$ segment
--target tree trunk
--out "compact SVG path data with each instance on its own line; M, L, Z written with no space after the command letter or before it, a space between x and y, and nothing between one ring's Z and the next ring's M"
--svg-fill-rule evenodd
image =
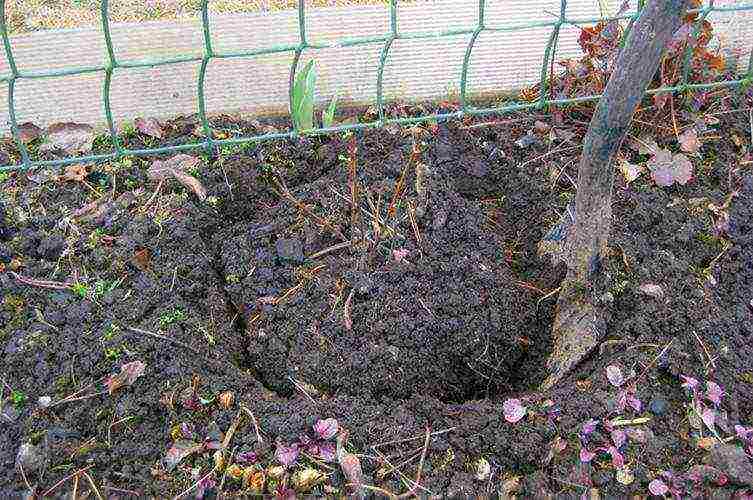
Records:
M601 278L601 264L606 251L611 222L611 209L614 174L613 159L621 144L634 114L658 68L665 47L680 26L689 0L649 0L635 23L613 67L613 71L593 116L586 136L579 165L578 182L574 219L566 236L562 254L569 269L561 288L553 330L554 349L547 363L550 376L541 386L545 389L551 387L596 347L605 332L602 297L605 292Z

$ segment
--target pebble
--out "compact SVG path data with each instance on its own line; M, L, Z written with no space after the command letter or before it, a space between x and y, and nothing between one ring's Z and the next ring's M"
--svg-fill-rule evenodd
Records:
M666 410L667 402L662 398L657 397L651 400L649 404L649 411L655 415L659 416L664 414Z
M49 396L42 396L38 399L38 403L41 408L45 408L49 407L53 399Z
M276 247L277 257L282 260L287 261L291 261L297 263L302 263L305 259L303 252L303 246L301 241L297 238L285 239L282 238L277 240Z

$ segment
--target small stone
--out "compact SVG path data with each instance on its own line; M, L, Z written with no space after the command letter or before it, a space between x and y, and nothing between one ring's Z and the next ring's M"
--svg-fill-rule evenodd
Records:
M280 260L298 263L302 263L305 259L303 252L303 246L300 240L296 238L286 239L277 239L276 246L277 256Z
M649 404L649 411L655 415L659 416L664 414L666 410L667 402L662 398L657 397L652 399Z
M0 421L8 423L12 423L18 420L21 414L21 413L12 403L6 402L0 411Z
M746 454L742 448L735 445L726 444L714 447L710 452L709 463L726 474L732 482L749 486L753 486L753 468Z
M29 443L24 443L19 448L16 458L16 467L22 467L26 474L39 472L42 469L45 461L42 450L40 448Z
M49 407L52 401L52 398L48 396L42 396L38 399L38 403L41 408L45 408Z

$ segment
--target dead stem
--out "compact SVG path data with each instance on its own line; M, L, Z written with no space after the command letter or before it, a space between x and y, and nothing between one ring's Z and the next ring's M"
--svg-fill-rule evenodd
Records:
M41 495L42 498L49 496L54 490L63 484L70 479L80 474L84 473L88 470L95 466L92 463L91 465L73 472L56 483Z
M339 243L309 255L307 258L313 260L322 257L330 253L343 249L350 247L352 244L351 240L345 242Z
M345 302L344 307L344 323L346 330L350 331L352 328L352 320L350 311L352 299L356 290L352 289L351 290Z
M556 153L561 153L581 148L583 146L579 145L577 146L573 146L564 148L560 146L539 156L523 162L517 165L516 169L519 169L531 163L539 161L543 159Z
M91 477L88 472L82 472L82 473L89 483L92 490L96 496L98 500L104 500L99 490Z
M706 346L696 332L693 330L693 334L705 353L708 359L708 363L706 366L706 372L708 373L710 371L707 366L711 366L714 370L716 367L712 357L709 352Z
M306 390L295 380L291 377L287 378L293 383L296 388L300 391L316 406L316 402Z
M182 347L191 351L196 354L200 354L200 352L189 345L172 338L159 334L133 327L128 327L128 331L129 330L135 333L151 336L155 338L169 342Z
M374 445L371 447L376 450L377 448L389 445L398 444L411 441L418 440L424 437L423 435L421 436L416 436L414 437L395 440L385 442ZM455 430L456 427L452 427L445 429L431 433L431 436L435 436L447 433Z
M27 285L50 289L71 289L72 285L60 282L41 280L37 280L32 278L28 278L20 275L14 272L8 273L13 276L16 280L22 283Z
M239 407L245 412L246 412L251 419L254 426L257 439L258 442L261 443L264 441L261 435L259 426L256 418L252 411L243 405Z

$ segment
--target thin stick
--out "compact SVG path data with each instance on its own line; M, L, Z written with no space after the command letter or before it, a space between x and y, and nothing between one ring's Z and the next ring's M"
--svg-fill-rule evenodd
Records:
M254 426L258 442L261 443L264 441L261 435L257 420L254 415L252 411L243 405L239 407L248 414L251 419Z
M82 469L80 469L66 476L55 484L40 496L43 497L49 496L51 492L64 483L75 476L84 472L94 467L94 463Z
M72 398L66 398L48 406L50 408L57 406L61 404L88 399L95 397L104 395L108 394L108 391L104 391L100 392L94 393L88 395Z
M24 483L30 492L34 492L30 484L23 468L23 466L19 461L19 469Z
M310 259L316 259L336 251L350 247L352 243L349 241L339 243L319 251L312 254L307 257Z
M674 337L651 362L644 369L638 376L635 380L636 382L641 379L656 362L658 359L666 353L674 341Z
M716 369L715 363L714 362L708 350L703 342L696 332L693 330L692 334L693 333L696 339L701 346L705 353L708 358L710 364L712 368Z
M78 485L79 481L79 476L75 476L74 481L73 490L71 494L72 500L76 500L77 496Z
M349 294L344 305L344 322L346 330L350 331L352 328L352 320L350 312L350 306L355 292L352 288Z
M561 287L557 287L557 288L550 292L545 295L538 300L536 308L538 309L541 303L542 302L558 293L561 289Z
M84 472L82 473L89 483L98 500L104 500L100 492L97 487L92 478L88 473L89 472Z
M412 441L420 439L425 436L417 436L409 438L402 439L389 441L374 445L371 447L374 449L384 446L394 444L398 444ZM453 427L430 433L431 436L435 436L447 433L452 431L456 429L456 427Z
M151 336L158 339L173 343L189 350L196 354L200 354L200 352L189 345L172 338L159 334L133 327L127 327L130 331L141 334Z
M71 289L72 285L60 282L41 280L37 280L32 278L28 278L20 275L14 272L8 273L13 276L16 280L22 283L27 285L50 289Z
M152 195L149 199L141 208L142 211L146 211L148 207L153 201L158 194L159 194L164 181L164 177L162 180L161 178L157 186L157 187Z
M414 486L407 492L401 494L398 498L400 499L409 497L415 494L415 491L420 484L425 460L428 449L431 433L431 428L427 425L426 429L426 433L423 450L421 456L417 472Z
M287 377L296 387L297 388L315 405L316 405L316 401L306 392L304 388L291 377Z
M108 490L130 494L131 494L138 497L141 494L137 491L119 488L104 485L102 489Z
M565 148L559 147L554 149L535 158L531 159L519 164L516 168L520 168L534 162L539 161L551 155L559 152L560 153L577 149L582 147L579 145L577 146L573 146Z

